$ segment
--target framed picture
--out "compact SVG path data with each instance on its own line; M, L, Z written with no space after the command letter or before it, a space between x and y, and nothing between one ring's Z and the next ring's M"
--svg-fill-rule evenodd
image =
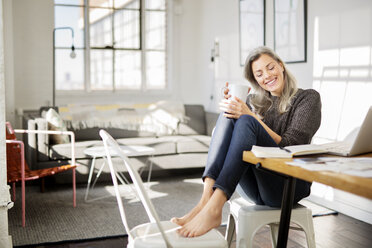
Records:
M307 0L274 0L274 49L281 58L287 63L291 63L306 62L307 58Z
M240 64L244 66L246 58L251 50L256 47L265 45L265 0L239 0L239 6L240 44Z

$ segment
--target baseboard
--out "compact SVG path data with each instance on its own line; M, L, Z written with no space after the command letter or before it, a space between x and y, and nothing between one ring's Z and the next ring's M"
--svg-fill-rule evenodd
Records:
M338 190L331 187L316 183L314 183L312 188L312 192L310 196L306 199L310 201L349 216L372 225L372 200L365 198L357 196L357 195Z

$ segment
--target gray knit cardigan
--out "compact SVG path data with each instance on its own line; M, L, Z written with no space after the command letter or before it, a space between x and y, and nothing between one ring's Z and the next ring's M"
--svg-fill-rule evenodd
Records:
M291 102L291 104L287 112L280 114L278 110L279 97L271 96L273 103L272 107L263 115L263 122L276 133L282 137L281 142L277 145L282 146L305 144L309 144L320 125L321 121L321 101L319 93L312 89L298 89Z

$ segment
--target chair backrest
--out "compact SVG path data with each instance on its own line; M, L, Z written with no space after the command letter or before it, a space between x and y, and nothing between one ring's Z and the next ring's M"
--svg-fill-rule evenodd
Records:
M166 236L157 213L147 193L142 180L138 172L132 167L128 158L123 152L117 142L113 139L111 135L104 130L101 129L99 133L103 141L107 158L114 187L119 209L123 224L129 236L133 238L128 225L122 201L118 187L118 181L117 183L116 173L112 161L110 152L110 148L114 150L115 154L119 156L123 161L135 186L138 195L146 211L149 218L152 223L156 223L159 230L165 242L167 247L172 247L167 237Z
M18 141L15 135L15 132L10 123L11 122L6 122L6 146L7 168L7 174L8 182L13 181L13 182L21 179L21 174L19 173L23 171L28 171L30 170L24 158L24 146L22 141Z
M10 122L6 122L6 139L9 140L16 140L16 138L14 130L11 125Z

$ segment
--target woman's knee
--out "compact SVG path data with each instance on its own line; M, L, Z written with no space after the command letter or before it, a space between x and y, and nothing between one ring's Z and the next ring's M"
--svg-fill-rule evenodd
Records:
M254 117L250 115L242 115L238 118L237 122L241 122L256 123L258 122L255 117Z
M252 129L257 129L259 124L259 123L253 116L249 115L244 115L240 116L238 120L237 120L235 124L235 128L238 127L243 126L244 128L248 127Z

